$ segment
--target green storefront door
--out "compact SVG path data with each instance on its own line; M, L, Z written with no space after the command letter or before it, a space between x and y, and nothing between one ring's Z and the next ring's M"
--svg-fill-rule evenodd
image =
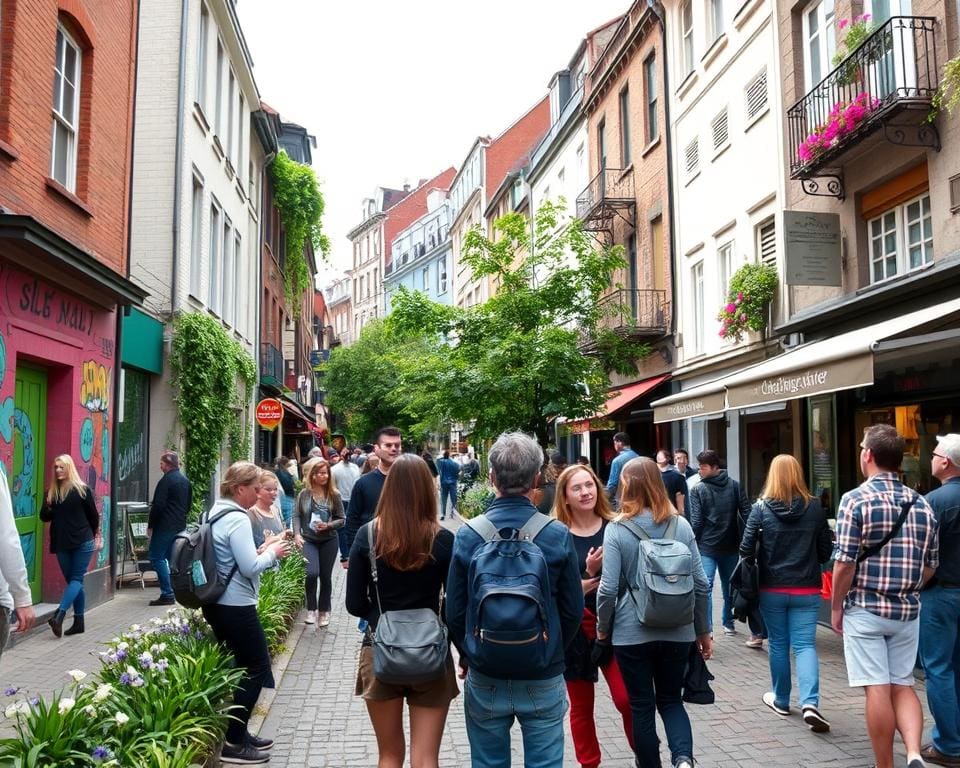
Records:
M20 365L17 369L15 396L13 473L10 479L15 519L27 567L34 602L39 602L43 535L43 527L39 517L44 491L43 482L44 477L47 400L47 376L45 371Z

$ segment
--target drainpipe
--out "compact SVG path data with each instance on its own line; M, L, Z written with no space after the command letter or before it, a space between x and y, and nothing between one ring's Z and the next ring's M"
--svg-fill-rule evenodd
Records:
M181 217L183 143L185 98L185 82L187 35L189 5L188 0L181 0L181 7L178 84L176 132L172 235L171 297L170 308L171 322L179 307L178 290Z

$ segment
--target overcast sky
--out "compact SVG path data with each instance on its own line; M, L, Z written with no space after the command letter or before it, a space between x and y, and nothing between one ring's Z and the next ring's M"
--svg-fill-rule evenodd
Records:
M478 134L496 136L545 94L552 73L565 68L585 33L629 9L630 0L486 0L481 3L451 0L237 0L238 15L253 58L260 96L287 120L301 124L318 139L313 163L327 202L324 225L333 245L333 265L340 270L349 268L350 254L346 233L361 221L361 202L379 186L398 187L438 173L448 166L459 166Z

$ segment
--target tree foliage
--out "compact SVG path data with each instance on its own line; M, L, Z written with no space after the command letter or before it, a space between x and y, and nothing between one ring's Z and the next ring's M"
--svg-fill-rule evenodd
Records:
M351 420L366 409L387 408L376 413L372 421L405 420L412 427L425 431L431 426L453 421L472 424L472 434L485 439L512 428L534 433L546 445L549 421L555 417L582 418L602 409L611 371L635 373L637 360L651 353L648 346L627 341L604 326L604 310L597 301L611 289L614 274L626 266L620 246L600 248L583 232L578 220L562 221L559 206L546 204L533 222L514 212L496 221L494 240L474 229L465 236L462 258L476 280L490 280L496 290L487 302L463 310L435 303L422 294L401 289L392 298L392 314L379 326L364 330L357 345L335 352L330 361L331 408L345 407ZM389 366L390 385L383 390L371 380L384 371L376 366ZM374 342L383 346L370 359ZM622 311L621 307L607 307L608 311Z

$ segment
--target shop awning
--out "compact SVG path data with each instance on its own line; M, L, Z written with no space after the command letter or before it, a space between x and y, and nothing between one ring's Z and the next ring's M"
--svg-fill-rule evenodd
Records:
M589 418L575 421L569 424L572 430L582 432L589 429L589 421L607 419L616 413L629 406L671 377L668 373L611 390L602 410Z
M283 404L285 413L290 414L306 422L308 428L317 428L316 419L316 415L311 413L297 401L281 393L279 397Z
M882 341L960 312L960 299L955 299L830 338L809 343L725 377L657 401L653 402L655 422L664 422L713 413L734 408L742 408L871 385L874 381L874 355Z

